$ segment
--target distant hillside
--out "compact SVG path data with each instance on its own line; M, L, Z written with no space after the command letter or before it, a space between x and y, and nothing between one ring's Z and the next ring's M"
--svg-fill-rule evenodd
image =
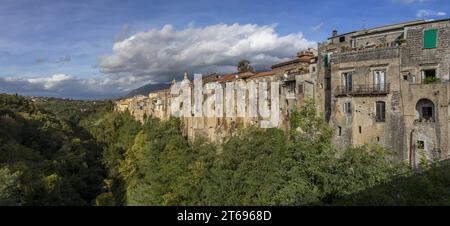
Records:
M133 90L128 93L125 97L125 98L134 96L139 95L147 95L151 92L153 91L165 89L169 87L171 85L169 84L148 84Z

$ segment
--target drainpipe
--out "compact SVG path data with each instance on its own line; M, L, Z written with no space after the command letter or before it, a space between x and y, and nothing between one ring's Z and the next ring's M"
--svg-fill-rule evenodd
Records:
M409 153L409 163L412 168L414 168L414 163L415 159L413 157L413 136L414 130L415 129L411 130L410 134L410 138Z

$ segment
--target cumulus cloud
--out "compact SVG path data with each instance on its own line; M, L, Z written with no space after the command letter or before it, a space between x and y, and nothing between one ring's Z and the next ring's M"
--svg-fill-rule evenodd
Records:
M445 12L437 11L426 9L421 9L423 10L419 10L416 14L417 17L420 18L439 17L445 16L448 14Z
M191 25L181 30L174 30L171 25L167 25L160 29L153 29L124 38L129 30L128 26L123 26L123 34L117 37L117 41L113 46L112 54L99 57L97 64L103 74L90 77L82 78L67 74L57 74L49 76L33 77L0 77L0 92L15 93L26 95L66 97L87 99L94 98L106 98L122 96L132 90L146 84L153 84L164 83L174 78L180 78L186 70L191 74L196 73L220 72L225 73L235 71L238 61L242 59L248 59L256 69L269 69L272 64L289 59L298 51L315 46L314 42L309 41L300 33L280 35L275 31L275 25L269 26L262 26L250 24L243 25L239 24L219 24L198 28ZM56 58L43 58L35 59L36 63L62 63L71 61L71 57L68 55Z
M302 33L295 33L282 36L275 32L275 25L269 26L262 26L251 24L218 24L199 28L195 28L191 26L181 30L174 30L171 25L166 25L160 29L152 29L146 32L141 32L114 44L112 54L99 57L99 65L102 71L112 77L118 77L129 76L137 78L146 78L156 82L167 81L174 77L180 77L185 69L191 73L226 72L235 71L235 67L240 59L249 59L256 69L269 69L272 64L288 59L298 51L310 47L314 47L315 43L307 40Z

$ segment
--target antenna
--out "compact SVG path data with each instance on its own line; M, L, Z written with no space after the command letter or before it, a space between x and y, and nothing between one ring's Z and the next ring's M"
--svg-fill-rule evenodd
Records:
M362 30L366 30L366 19L363 19L362 22Z

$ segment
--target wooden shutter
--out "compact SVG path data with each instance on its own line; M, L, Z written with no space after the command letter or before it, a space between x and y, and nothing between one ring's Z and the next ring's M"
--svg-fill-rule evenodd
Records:
M326 54L323 56L324 66L327 67L328 67L328 54Z
M424 31L424 48L429 49L438 47L437 46L437 29L432 29Z
M377 102L376 103L376 121L379 122L384 122L385 120L385 102L379 101Z

